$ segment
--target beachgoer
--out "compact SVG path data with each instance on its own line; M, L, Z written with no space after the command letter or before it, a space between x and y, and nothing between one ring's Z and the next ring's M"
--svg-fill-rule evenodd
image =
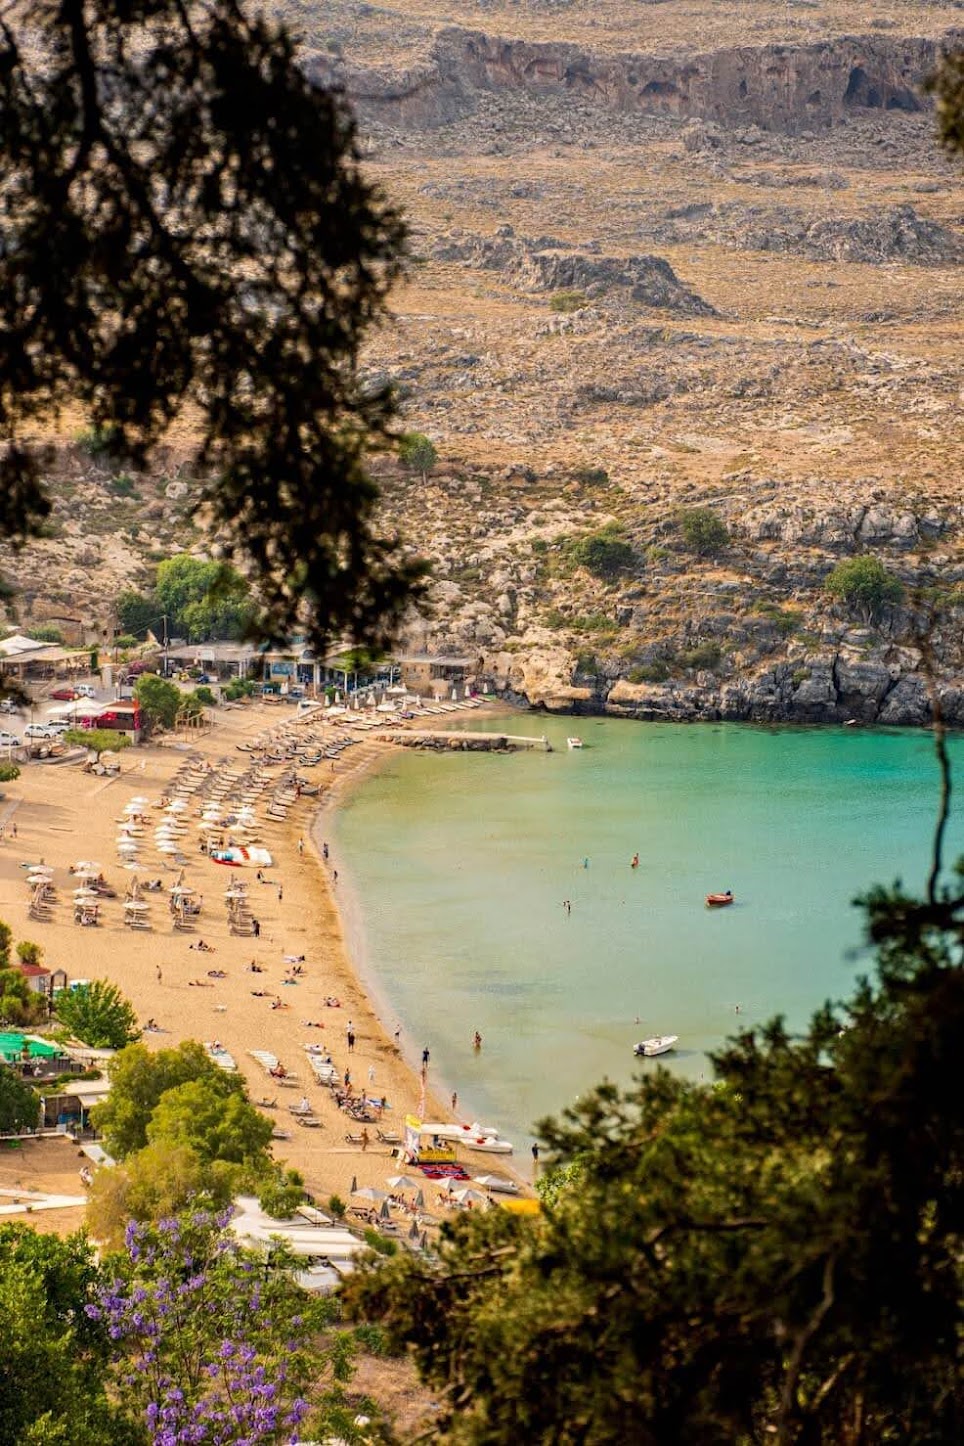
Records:
M258 882L264 882L264 878L263 871L259 869L256 874L256 878Z
M430 1059L430 1051L427 1046L423 1048L422 1055L422 1062L423 1068L427 1069Z
M159 965L156 969L156 978L158 983L162 983L162 971Z
M568 917L571 913L571 902L568 898L563 901L563 907Z
M631 862L631 868L636 870L639 866L639 856L638 852L633 855Z
M299 1106L299 1110L304 1113L310 1113L311 1107L307 1096L303 1096Z
M400 1026L397 1026L394 1032L394 1043L397 1049L400 1047L400 1040L401 1030Z
M283 899L283 886L279 885L277 897L280 903Z
M253 933L256 938L260 937L261 929L260 922L256 919L252 919L252 927Z
M367 1071L369 1084L373 1084L375 1079L375 1068L374 1064L370 1064Z
M329 847L327 842L324 842L322 850L323 856L324 861L328 862L329 856Z
M480 1051L482 1047L482 1035L476 1030L473 1040L473 1047L476 1052Z
M453 1113L457 1113L458 1099L458 1094L454 1090L451 1097L451 1108Z
M333 869L332 874L332 882L337 885L338 877L338 871Z
M11 838L16 839L18 835L17 824L14 822L11 826Z
M362 1152L366 1152L370 1142L370 1138L367 1129L363 1128L361 1135L361 1146Z
M344 1075L343 1082L346 1089L350 1088L351 1082L351 1078L350 1071L346 1068Z
M347 1035L347 1048L349 1053L354 1052L355 1036L353 1032L349 1031Z
M539 1144L534 1142L531 1148L531 1152L534 1165L538 1166L539 1156Z
M589 868L589 857L584 857L582 866L585 870Z
M303 855L304 849L304 843L303 838L299 837L297 845L299 855Z

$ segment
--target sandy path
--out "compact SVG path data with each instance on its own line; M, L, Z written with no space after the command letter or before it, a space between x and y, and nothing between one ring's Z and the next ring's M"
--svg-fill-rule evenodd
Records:
M0 916L12 926L15 938L42 942L48 967L64 967L72 979L106 977L117 983L134 1003L141 1020L156 1019L161 1032L144 1035L148 1048L161 1048L189 1038L219 1042L233 1054L255 1101L266 1095L278 1101L272 1116L291 1138L275 1142L276 1156L302 1171L314 1196L347 1195L352 1179L381 1186L392 1169L391 1150L375 1141L375 1126L367 1154L344 1140L352 1124L337 1108L328 1091L314 1085L302 1047L306 1042L326 1044L340 1073L350 1066L353 1084L389 1101L380 1128L400 1132L405 1114L417 1108L420 1087L374 1013L351 967L327 872L312 843L310 824L331 791L340 796L366 769L375 766L391 745L369 734L339 758L334 773L328 760L301 772L319 785L319 795L299 799L284 822L266 822L260 839L275 861L262 885L252 871L218 866L199 851L194 804L185 848L187 880L204 898L196 935L173 932L165 892L175 877L153 845L153 827L160 810L152 807L137 877L164 877L165 893L149 894L152 931L132 931L123 925L123 896L129 877L116 860L115 837L123 806L136 794L156 802L189 751L239 772L250 758L236 746L265 730L294 722L292 711L262 704L221 713L214 728L189 740L124 753L122 776L106 781L75 768L30 766L8 793L7 805L20 798L9 815L0 854ZM86 929L72 923L72 863L82 858L98 860L121 897L103 902L101 926ZM54 867L59 899L52 922L38 923L28 919L29 894L21 864L42 858ZM262 933L258 939L230 935L223 890L240 875L247 882ZM247 1053L253 1049L271 1050L299 1078L299 1089L276 1088ZM315 1107L323 1127L303 1130L287 1111L305 1093ZM286 955L307 958L297 985L284 985ZM511 1161L480 1156L468 1160L469 1169L505 1168ZM189 945L200 936L216 950L213 954L195 952ZM350 1018L357 1040L349 1061L345 1031ZM271 998L252 996L252 988L275 994L286 1007L273 1009ZM225 980L208 980L211 967L227 971ZM325 1007L327 995L341 1000L341 1008ZM303 1020L321 1021L323 1028L304 1028ZM263 973L246 971L253 960ZM449 1115L436 1100L431 1109Z

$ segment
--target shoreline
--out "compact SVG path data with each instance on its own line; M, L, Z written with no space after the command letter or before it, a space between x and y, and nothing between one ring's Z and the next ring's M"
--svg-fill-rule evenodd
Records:
M383 1187L394 1162L392 1149L376 1140L379 1128L401 1134L406 1114L416 1112L422 1083L407 1051L395 1050L384 996L375 977L353 956L351 919L345 918L317 842L319 831L364 779L395 750L379 733L364 734L332 765L326 758L310 769L294 764L319 790L292 803L284 820L270 820L258 805L259 839L272 855L268 888L253 880L253 870L225 869L197 850L198 797L191 800L184 850L187 881L207 900L194 935L172 930L166 906L172 878L150 841L159 801L185 758L197 754L212 771L243 772L253 759L239 749L260 735L292 731L324 737L350 731L258 704L219 713L215 725L198 735L171 737L124 754L121 775L105 779L82 773L79 768L27 769L8 791L3 810L19 827L15 841L7 832L0 843L0 912L17 940L34 939L43 946L47 967L66 967L72 978L108 978L132 1001L139 1021L155 1019L159 1027L141 1041L151 1050L174 1046L186 1039L219 1040L233 1056L253 1102L274 1096L275 1158L302 1173L310 1194L323 1201L334 1193L348 1200L351 1181ZM124 892L130 879L115 857L114 832L122 808L137 793L150 799L138 878L164 877L163 892L149 895L151 930L131 931L122 922ZM347 1067L364 1093L390 1101L382 1120L367 1127L371 1144L366 1152L344 1138L362 1129L339 1110L331 1093L314 1083L302 1046L307 1043L326 1046L340 1075ZM80 858L96 858L119 897L104 903L98 928L81 928L72 922L70 862ZM58 901L48 922L31 921L21 864L39 857L54 868ZM231 876L244 878L262 932L258 938L231 935L222 898ZM252 1049L269 1049L299 1078L297 1093L278 1089L249 1055ZM313 1102L321 1128L302 1129L287 1108L305 1092ZM453 1119L441 1081L430 1077L427 1097L443 1119ZM29 1146L0 1173L20 1177L28 1166ZM499 1157L498 1168L527 1186L515 1157ZM304 975L287 979L284 959L305 955ZM494 1163L465 1151L468 1172L481 1174ZM216 959L188 951L199 936L218 954ZM346 1028L351 1019L356 1040L354 1055L347 1052ZM437 716L408 721L408 728L438 723ZM338 1009L324 1006L330 996L342 1001ZM219 978L210 978L209 963L217 965ZM425 1195L432 1209L432 1184Z

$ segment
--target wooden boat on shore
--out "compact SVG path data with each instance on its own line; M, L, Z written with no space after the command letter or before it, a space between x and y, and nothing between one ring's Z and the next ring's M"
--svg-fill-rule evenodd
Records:
M708 908L717 908L729 906L734 902L734 897L732 891L728 890L724 892L707 894L705 901Z
M577 736L569 736L567 739L567 745L570 750L581 749L585 746L582 739Z
M649 1058L658 1056L672 1051L678 1040L677 1034L667 1036L657 1036L641 1041L634 1046L634 1055Z

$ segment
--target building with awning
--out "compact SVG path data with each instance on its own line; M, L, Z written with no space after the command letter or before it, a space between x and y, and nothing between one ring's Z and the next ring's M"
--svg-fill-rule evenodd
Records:
M81 650L65 648L56 644L44 643L15 632L0 641L0 676L15 679L22 682L31 677L49 678L89 673L91 653L89 649Z

